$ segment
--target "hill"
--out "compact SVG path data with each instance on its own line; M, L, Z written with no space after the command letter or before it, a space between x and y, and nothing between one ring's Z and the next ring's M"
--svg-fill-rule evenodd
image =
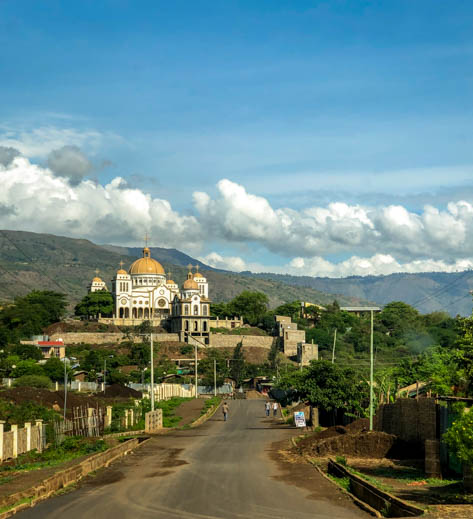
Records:
M472 299L469 291L473 289L473 270L453 273L434 272L410 274L402 273L383 276L370 276L362 277L356 276L338 279L303 276L280 275L271 273L259 274L243 273L250 278L271 280L302 287L309 287L323 292L342 293L346 296L377 302L380 306L392 301L403 301L415 307L422 313L429 313L435 311L445 311L454 316L458 314L464 316L472 314Z
M136 249L102 247L87 240L62 237L48 234L2 230L0 234L0 300L13 300L16 296L25 294L34 289L45 289L59 291L67 294L72 306L86 294L87 285L95 275L95 270L99 269L99 276L110 286L111 278L119 267L120 261L124 262L125 269L137 256ZM313 288L301 285L294 286L280 280L253 277L222 271L218 271L205 267L205 272L211 287L211 296L214 301L227 301L246 289L262 291L268 295L271 307L298 299L326 304L336 299L342 304L356 304L361 302L358 298L330 295ZM184 281L187 271L182 262L195 264L200 262L173 249L163 249L153 248L154 251L168 251L168 256L159 253L153 256L162 263L166 271L171 271L173 279L180 284Z

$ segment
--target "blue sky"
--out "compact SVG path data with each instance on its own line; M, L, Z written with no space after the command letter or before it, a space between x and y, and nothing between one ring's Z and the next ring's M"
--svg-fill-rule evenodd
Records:
M218 182L225 178L268 202L270 209L297 211L299 222L292 224L291 234L307 224L304 211L338 202L380 213L391 204L403 206L413 218L420 217L426 241L441 234L427 226L424 207L427 203L442 211L461 200L473 203L473 62L473 3L466 1L273 1L243 2L221 1L50 1L2 0L0 4L0 145L17 149L33 164L47 167L49 153L64 146L76 146L93 165L84 177L105 185L118 176L153 198L166 200L181 217L195 217L199 226L213 227L205 239L190 240L188 230L173 241L152 232L156 245L172 245L205 258L211 253L238 258L253 269L287 268L293 258L303 258L311 273L326 273L317 257L335 263L355 257L369 258L378 253L390 255L402 267L415 261L442 261L442 269L472 257L463 247L446 248L445 254L401 250L386 233L375 250L365 246L362 238L318 237L312 248L289 239L287 249L257 234L211 224L210 217L239 219L235 207L229 212ZM220 209L197 213L193 193L205 192ZM117 236L121 242L136 243L141 230ZM18 216L0 223L20 228L29 222ZM68 227L47 229L48 222L34 229L66 233ZM107 241L107 231L102 238L83 228L83 233L97 241ZM359 273L351 264L338 274ZM242 222L247 222L244 203L253 203L244 197ZM455 213L456 219L469 231L468 223ZM376 233L379 218L370 214ZM450 213L438 224L444 229ZM383 272L372 262L373 273ZM309 230L322 221L309 222Z

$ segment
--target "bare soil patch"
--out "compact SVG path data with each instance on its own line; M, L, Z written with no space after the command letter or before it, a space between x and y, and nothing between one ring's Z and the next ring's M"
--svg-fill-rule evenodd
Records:
M200 398L193 398L182 403L176 408L174 414L182 418L177 426L182 426L187 425L191 423L200 417L205 404L205 400Z

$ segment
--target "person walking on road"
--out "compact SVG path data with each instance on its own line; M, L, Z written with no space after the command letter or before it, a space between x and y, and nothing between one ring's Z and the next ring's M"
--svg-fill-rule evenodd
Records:
M277 416L278 406L277 402L274 402L272 408L273 406L273 417L276 417Z
M266 416L270 417L270 410L271 406L269 401L266 401L265 406Z
M224 421L228 421L227 420L228 415L229 407L227 403L228 402L224 402L223 407L222 405L222 409L224 420Z

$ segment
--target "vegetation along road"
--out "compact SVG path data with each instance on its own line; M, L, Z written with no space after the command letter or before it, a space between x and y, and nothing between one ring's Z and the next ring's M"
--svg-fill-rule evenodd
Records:
M366 516L309 465L292 464L277 452L293 432L272 418L264 417L264 400L239 400L230 402L229 420L225 423L220 412L203 425L195 429L181 430L169 435L155 437L145 443L132 454L84 481L77 490L55 497L19 514L19 518L77 519L85 517L120 519L124 518L209 519L213 518L298 519L315 518L348 519Z

